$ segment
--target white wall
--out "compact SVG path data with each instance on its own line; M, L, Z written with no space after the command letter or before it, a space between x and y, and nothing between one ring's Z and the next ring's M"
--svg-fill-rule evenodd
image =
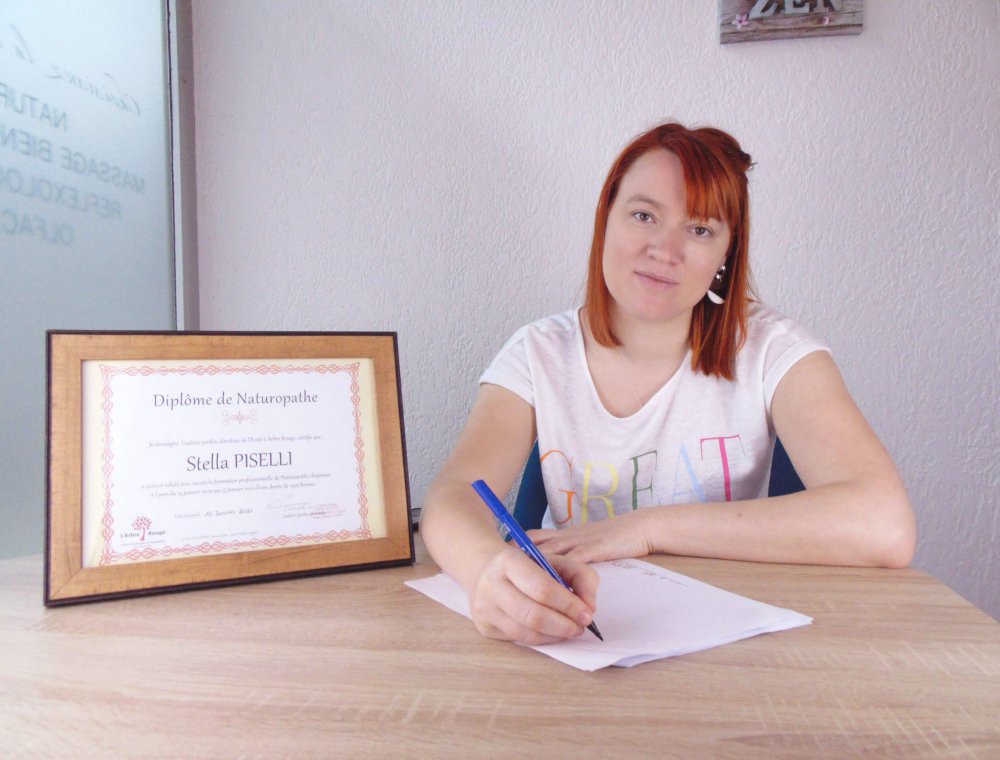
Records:
M901 466L918 514L921 535L916 563L1000 618L1000 553L998 545L998 244L1000 4L993 1L868 0L862 36L719 45L715 2L339 2L196 0L194 10L201 303L203 329L398 330L410 475L414 507L446 454L473 397L476 377L510 332L526 321L568 307L580 299L594 206L606 167L627 139L664 117L728 128L754 157L752 251L762 298L827 338L857 399Z

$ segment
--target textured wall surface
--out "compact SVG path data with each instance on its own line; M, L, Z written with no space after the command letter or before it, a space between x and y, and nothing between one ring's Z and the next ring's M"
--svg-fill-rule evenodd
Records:
M196 0L194 7L201 308L203 329L398 330L412 499L415 507L452 444L474 394L476 377L507 336L522 323L579 302L597 192L610 161L629 137L665 117L730 129L754 157L752 253L761 297L828 340L858 402L897 459L917 510L921 535L916 563L1000 618L1000 547L998 543L998 277L1000 154L1000 4L992 0L951 3L905 0L869 0L861 36L719 45L715 2L341 2Z

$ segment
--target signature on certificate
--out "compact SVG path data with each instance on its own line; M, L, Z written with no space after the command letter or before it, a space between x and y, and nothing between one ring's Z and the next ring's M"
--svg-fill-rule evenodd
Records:
M315 518L336 517L342 516L345 512L344 508L335 503L320 504L306 501L292 501L292 497L283 497L269 503L266 508L281 511L283 517L311 517Z

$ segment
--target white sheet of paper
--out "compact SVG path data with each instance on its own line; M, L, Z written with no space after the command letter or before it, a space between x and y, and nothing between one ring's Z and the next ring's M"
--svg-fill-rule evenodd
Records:
M765 633L781 631L810 624L812 619L797 612L754 601L641 560L626 559L593 564L600 577L596 623L604 638L603 643L589 632L578 638L554 644L530 647L574 667L588 671L610 666L628 667L653 660L699 651ZM457 613L470 617L467 594L455 580L443 574L405 583Z

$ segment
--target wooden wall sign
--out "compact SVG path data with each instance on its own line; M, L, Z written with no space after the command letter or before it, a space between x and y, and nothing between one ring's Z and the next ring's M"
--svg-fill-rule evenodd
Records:
M862 0L719 0L720 43L730 43L805 37L861 34L863 26Z

